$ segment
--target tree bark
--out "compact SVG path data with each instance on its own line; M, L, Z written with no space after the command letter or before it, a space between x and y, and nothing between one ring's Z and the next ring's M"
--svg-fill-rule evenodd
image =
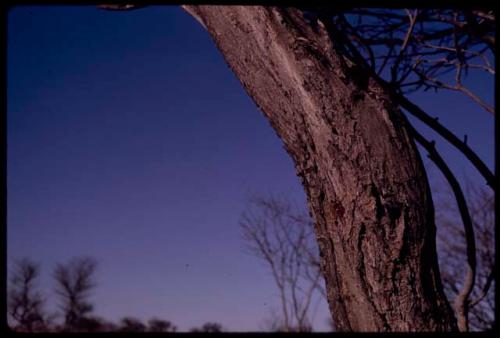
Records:
M341 331L441 331L456 330L456 320L443 292L436 255L434 213L428 181L415 144L406 131L401 113L381 87L372 79L348 64L336 50L322 23L314 28L307 24L298 10L255 6L182 6L207 29L227 62L283 142L285 148L292 158L307 195L310 212L315 222L315 230L320 249L330 309L337 329Z

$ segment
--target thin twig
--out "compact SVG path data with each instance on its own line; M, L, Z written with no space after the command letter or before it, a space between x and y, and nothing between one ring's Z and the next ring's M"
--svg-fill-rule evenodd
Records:
M495 115L495 109L491 106L486 103L470 90L469 89L465 87L460 85L455 88L455 90L463 92L466 95L474 101L484 109L491 113L491 114Z
M408 45L408 43L412 35L418 15L418 10L415 10L414 15L412 15L407 9L407 14L409 18L409 26L407 32L400 49L398 56L395 61L392 68L391 69L391 82L396 82L397 72L397 70L403 56Z

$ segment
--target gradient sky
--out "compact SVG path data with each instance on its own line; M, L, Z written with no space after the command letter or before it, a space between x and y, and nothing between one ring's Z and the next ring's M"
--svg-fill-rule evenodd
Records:
M16 7L8 13L8 143L7 182L8 186L7 249L8 259L31 257L42 264L42 287L49 298L49 309L54 307L50 273L54 265L79 255L91 255L99 261L94 301L96 314L114 321L128 315L146 320L154 316L172 321L181 331L215 320L231 331L261 330L270 311L278 306L277 292L266 267L256 258L245 252L238 221L252 193L288 196L300 204L305 204L305 196L292 164L279 139L226 64L207 33L194 19L177 6L154 6L128 12L109 12L91 6L45 7ZM462 96L455 94L425 94L413 95L414 99L459 135L467 133L469 143L492 169L493 163L493 117ZM438 145L458 176L478 177L473 168L460 158L458 153L437 140ZM479 76L470 82L489 101L493 101L492 78ZM328 309L325 302L319 302L314 324L316 330L327 330Z

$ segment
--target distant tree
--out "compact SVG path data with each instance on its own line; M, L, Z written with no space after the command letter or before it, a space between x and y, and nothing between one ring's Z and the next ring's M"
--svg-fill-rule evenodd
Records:
M62 308L64 316L64 330L75 331L84 331L97 329L98 324L93 318L89 316L93 309L93 305L88 300L91 291L95 288L94 275L96 269L97 263L93 258L87 257L79 257L71 260L66 264L58 264L55 269L53 274L56 284L56 293L60 299L60 307Z
M222 332L223 330L222 325L218 323L212 322L208 322L204 324L199 328L194 328L189 331L194 332L208 332L206 333L213 332Z
M494 195L490 189L473 185L470 180L466 179L466 193L472 220L476 234L477 248L477 269L476 286L471 293L471 300L468 305L470 316L470 331L484 331L492 329L495 322L494 293L489 291L494 288L495 255L494 236L495 220ZM463 263L466 250L465 236L464 231L457 216L458 212L456 204L451 202L453 198L452 192L446 190L443 196L438 194L436 222L441 229L438 233L437 239L442 278L445 292L449 299L455 299L460 291L460 276L464 274L465 267Z
M146 331L146 325L144 324L138 319L131 317L125 317L121 319L120 324L119 331L126 332L142 332Z
M9 314L14 322L13 330L25 331L32 332L46 329L46 320L43 309L44 300L40 292L36 290L36 284L40 270L39 265L25 258L15 262L10 281L10 286L8 304L8 308Z
M250 201L249 207L242 215L240 222L246 242L251 253L264 261L269 268L279 292L281 308L280 314L273 314L273 318L266 324L271 331L300 332L307 332L312 330L311 321L311 306L318 296L326 298L322 273L320 263L319 250L314 238L313 222L305 210L300 210L293 208L290 201L278 199L274 197L262 197L254 196Z
M153 318L148 321L148 331L153 332L176 332L176 326L174 325L169 321L159 319L155 318Z

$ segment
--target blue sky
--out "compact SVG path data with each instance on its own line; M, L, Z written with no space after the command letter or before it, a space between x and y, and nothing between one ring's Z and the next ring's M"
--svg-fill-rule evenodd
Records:
M112 320L131 315L144 320L154 316L170 320L182 331L215 320L231 331L260 330L271 309L278 306L277 292L266 268L258 259L246 253L238 221L250 194L281 194L305 205L305 197L291 160L283 149L281 142L225 63L209 36L197 22L177 6L154 6L128 12L109 12L91 6L45 7L18 7L10 10L8 20L8 110L7 181L8 185L7 248L8 258L30 257L42 263L42 287L52 299L50 272L54 264L78 255L90 255L98 258L97 287L94 296L96 314ZM470 144L492 169L493 162L493 117L462 96L455 94L436 95L424 93L412 97L458 134L467 133ZM438 141L438 145L458 175L468 175L477 179L475 172L455 151ZM479 77L470 81L491 103L493 96L491 79ZM321 301L314 322L316 331L327 329L328 307Z

